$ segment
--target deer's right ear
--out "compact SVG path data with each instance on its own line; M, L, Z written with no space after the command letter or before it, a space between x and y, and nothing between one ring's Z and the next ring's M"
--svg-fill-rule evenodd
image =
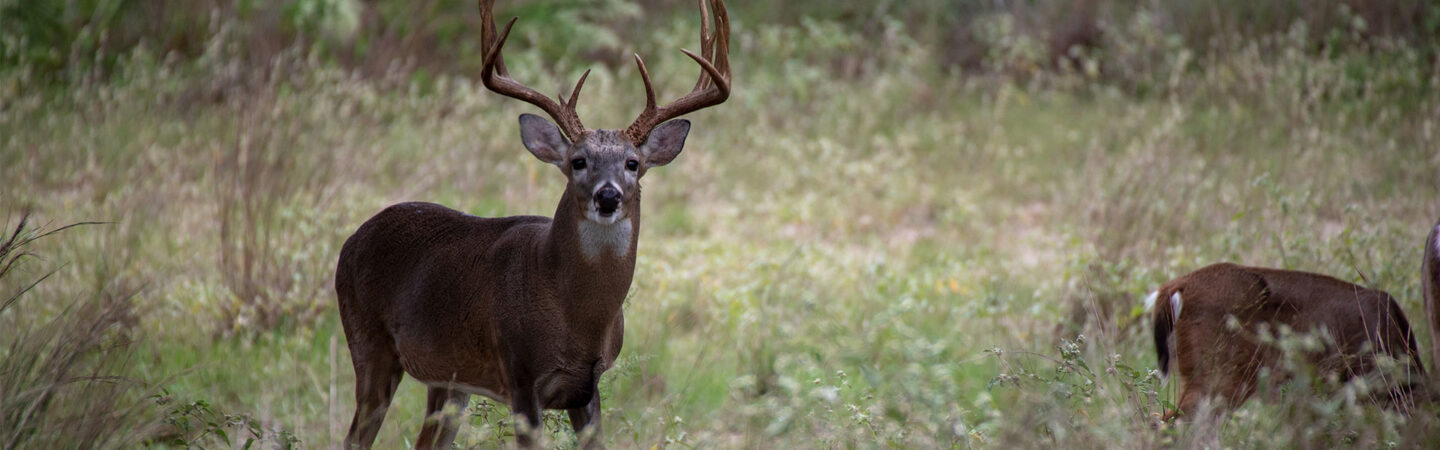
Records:
M556 125L545 119L529 113L522 114L519 118L522 141L526 148L540 160L557 166L562 165L571 144L564 136Z
M655 127L641 147L642 152L645 156L646 164L651 167L663 166L674 160L682 150L691 125L689 121L684 119L675 119L663 123Z

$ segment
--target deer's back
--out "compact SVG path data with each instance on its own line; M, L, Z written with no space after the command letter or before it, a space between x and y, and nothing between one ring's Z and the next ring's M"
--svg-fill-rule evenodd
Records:
M434 203L408 202L390 206L365 222L343 245L337 270L337 285L342 275L358 291L366 291L368 297L395 297L418 288L418 281L428 285L457 286L478 282L503 266L515 263L503 256L525 253L521 247L536 245L550 223L550 218L535 216L517 216L497 218L476 217ZM380 313L393 304L364 305L377 308ZM342 303L356 303L363 299L342 299ZM500 257L489 257L492 252Z
M1403 317L1390 317L1399 306L1387 292L1368 288L1328 276L1305 272L1259 268L1248 268L1263 275L1272 293L1271 300L1284 310L1292 311L1295 318L1293 326L1304 328L1313 328L1322 324L1340 333L1363 335L1365 329L1374 330L1385 327L1402 326L1408 329Z
M1369 358L1347 359L1340 355L1355 355L1367 351L1393 355L1415 355L1415 342L1408 323L1397 302L1386 292L1361 286L1328 276L1307 272L1215 263L1168 283L1166 292L1180 292L1183 300L1182 312L1176 324L1176 333L1192 334L1190 341L1197 342L1233 334L1226 325L1227 317L1232 316L1247 330L1254 332L1264 327L1277 334L1282 324L1299 334L1325 330L1337 347L1319 353L1340 358L1331 362L1328 357L1318 362L1333 369L1356 363L1368 366ZM1354 371L1364 367L1349 367Z
M341 251L335 279L341 318L351 347L375 346L404 355L405 370L425 382L428 378L447 379L455 373L490 373L485 368L501 357L496 340L498 316L507 309L495 302L503 297L499 287L516 281L502 278L517 272L511 266L534 263L520 259L537 253L525 247L537 245L548 228L550 218L534 216L491 218L476 217L435 204L414 202L392 205L365 222L345 243ZM470 360L455 360L444 355L475 355ZM475 380L472 384L483 385L501 380Z

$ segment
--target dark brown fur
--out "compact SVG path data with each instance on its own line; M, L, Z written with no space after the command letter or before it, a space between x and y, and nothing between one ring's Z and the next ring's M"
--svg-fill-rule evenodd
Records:
M1168 374L1171 355L1170 337L1174 337L1173 355L1183 384L1176 411L1168 412L1166 419L1195 412L1203 400L1213 400L1221 411L1236 408L1257 391L1261 371L1269 368L1274 382L1288 378L1278 363L1282 352L1258 338L1265 330L1277 336L1283 324L1298 334L1322 331L1325 349L1304 356L1320 373L1335 374L1342 380L1374 373L1376 354L1410 362L1410 373L1420 377L1424 372L1413 335L1402 310L1389 294L1318 274L1222 263L1207 266L1164 284L1157 293L1153 314L1156 349L1161 371ZM1419 383L1418 379L1384 380L1391 399L1408 403L1410 390ZM1172 320L1171 296L1178 292L1181 298L1179 319ZM1227 326L1230 316L1238 322L1239 327Z
M1427 320L1431 334L1431 342L1432 364L1440 364L1440 246L1440 239L1436 239L1440 232L1440 223L1437 223L1431 230L1426 242L1422 266L1422 286Z
M621 308L632 279L640 218L638 206L630 211L632 231L629 250L622 258L604 254L592 263L579 256L576 220L582 220L567 191L553 219L534 216L480 218L429 203L403 203L389 207L362 225L343 247L336 275L340 312L357 374L357 410L352 432L364 431L370 442L403 371L431 386L427 415L443 409L445 398L462 396L443 386L448 383L486 389L499 401L510 403L526 391L536 404L511 404L518 415L543 408L570 409L573 421L597 395L599 376L614 363L622 345L623 323ZM428 422L418 442L422 446L435 440L438 429ZM534 392L545 388L541 383L555 387L549 392Z
M356 373L357 408L345 446L368 447L373 441L402 374L407 373L428 386L427 417L432 418L449 404L463 409L471 394L482 394L509 405L530 429L516 434L521 445L530 445L543 409L566 409L577 434L599 423L598 381L621 350L623 331L622 306L633 277L640 224L640 179L649 168L667 164L681 151L690 122L677 119L657 127L649 141L636 149L615 130L590 131L576 144L565 139L555 125L536 116L521 115L522 139L535 156L556 165L569 181L552 218L533 216L479 218L430 203L401 203L385 209L359 227L342 247L335 279L340 314ZM449 446L459 425L450 417L427 421L417 441L417 447ZM623 195L607 222L599 215L597 193L605 188Z
M510 78L500 55L514 19L499 33L493 17L493 0L480 0L482 46L486 52L480 78L491 91L533 104L548 113L559 125L526 113L519 117L522 142L535 157L558 168L568 181L553 218L531 216L480 218L429 203L401 203L383 210L361 226L343 245L335 276L338 306L356 374L356 411L344 446L367 448L373 443L399 381L406 372L428 386L427 419L415 446L422 448L449 447L459 426L444 410L447 405L462 409L474 393L508 404L517 417L517 443L532 446L543 409L566 409L575 430L587 447L597 443L600 407L598 381L621 351L624 324L622 307L633 277L640 224L640 179L648 169L668 164L681 152L691 124L675 117L724 102L729 96L728 20L722 0L702 4L701 56L686 52L704 70L691 93L660 107L644 65L635 57L646 86L647 108L626 131L585 129L575 109L586 75L580 78L568 99L554 100ZM709 30L712 9L716 31Z

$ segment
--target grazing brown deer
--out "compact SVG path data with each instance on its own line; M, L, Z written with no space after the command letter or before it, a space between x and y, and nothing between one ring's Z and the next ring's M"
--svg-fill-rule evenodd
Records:
M1319 373L1336 375L1342 380L1377 374L1377 356L1384 355L1407 365L1398 379L1381 375L1381 388L1387 403L1405 406L1420 398L1418 390L1427 389L1423 366L1410 325L1397 302L1387 292L1370 289L1321 274L1219 263L1202 268L1166 283L1151 296L1155 347L1161 372L1168 375L1172 348L1182 386L1176 410L1165 413L1164 421L1196 412L1203 401L1213 400L1218 412L1237 408L1257 391L1261 370L1269 369L1277 382L1288 377L1279 363L1283 351L1258 337L1266 331L1278 335L1282 326L1299 333L1318 333L1324 348L1302 355ZM1431 231L1426 247L1422 273L1431 332L1439 329L1435 302L1440 301L1436 235L1439 225Z
M591 446L598 441L600 406L598 381L619 355L623 337L622 305L632 282L640 227L641 179L648 169L670 163L681 151L691 124L677 116L725 102L730 93L729 19L722 0L701 1L703 57L685 51L703 70L692 92L667 105L659 106L645 64L635 55L646 93L646 108L626 130L586 130L574 109L585 77L581 77L568 99L550 99L509 77L500 52L515 20L497 34L491 0L480 0L485 55L481 78L492 91L534 104L549 114L560 126L530 114L519 116L522 144L541 161L556 165L568 181L553 218L530 216L480 218L430 203L401 203L385 209L363 224L343 245L335 277L339 309L356 373L356 411L344 445L367 448L373 443L399 381L405 372L428 386L427 419L415 445L421 448L447 447L454 439L459 422L441 413L447 405L463 408L474 393L509 405L517 419L517 442L532 446L541 427L541 409L566 409L574 429ZM710 32L710 9L714 15L715 33Z

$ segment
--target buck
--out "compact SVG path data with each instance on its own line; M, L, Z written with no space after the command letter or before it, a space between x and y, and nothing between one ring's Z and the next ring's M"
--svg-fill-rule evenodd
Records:
M1432 343L1431 347L1432 357L1432 364L1440 365L1440 303L1440 279L1440 237L1440 222L1437 223L1428 236L1422 264L1422 289L1427 320L1431 334Z
M558 167L568 181L552 218L533 216L480 218L431 203L402 203L388 207L364 223L343 245L335 275L338 305L356 376L356 410L344 445L368 449L375 439L398 383L406 373L427 386L427 418L415 445L420 448L449 447L459 426L445 408L463 409L473 393L509 405L515 417L519 445L533 445L541 428L541 409L565 409L576 432L588 447L597 443L601 409L598 382L621 351L624 321L622 310L634 273L641 218L641 179L649 169L670 163L682 151L691 123L675 117L724 102L730 94L729 23L723 0L701 1L701 56L682 49L703 71L691 92L667 105L657 106L655 91L642 59L634 55L646 92L646 108L626 130L588 130L577 117L576 103L588 72L581 76L568 98L551 99L509 77L501 52L515 19L497 34L491 0L480 0L484 59L480 79L489 90L536 105L556 123L526 113L518 117L523 145L538 159ZM711 9L716 32L710 30Z
M1425 387L1423 367L1412 330L1398 303L1386 292L1367 288L1321 274L1220 263L1202 268L1166 283L1146 300L1147 306L1153 305L1152 314L1155 346L1160 371L1168 376L1172 350L1182 385L1176 409L1163 415L1166 422L1196 412L1202 403L1212 401L1217 413L1237 408L1257 392L1262 371L1269 369L1275 382L1286 380L1290 375L1279 363L1283 350L1259 337L1268 331L1273 337L1284 326L1297 333L1317 333L1324 347L1303 353L1304 360L1322 374L1336 375L1341 382L1356 377L1378 378L1385 403L1402 406L1411 404ZM1425 248L1422 274L1428 316L1432 332L1440 329L1435 303L1440 300L1436 234L1440 229L1440 223L1431 231ZM1403 365L1399 375L1392 377L1377 370L1381 354ZM1438 358L1440 350L1431 339Z

